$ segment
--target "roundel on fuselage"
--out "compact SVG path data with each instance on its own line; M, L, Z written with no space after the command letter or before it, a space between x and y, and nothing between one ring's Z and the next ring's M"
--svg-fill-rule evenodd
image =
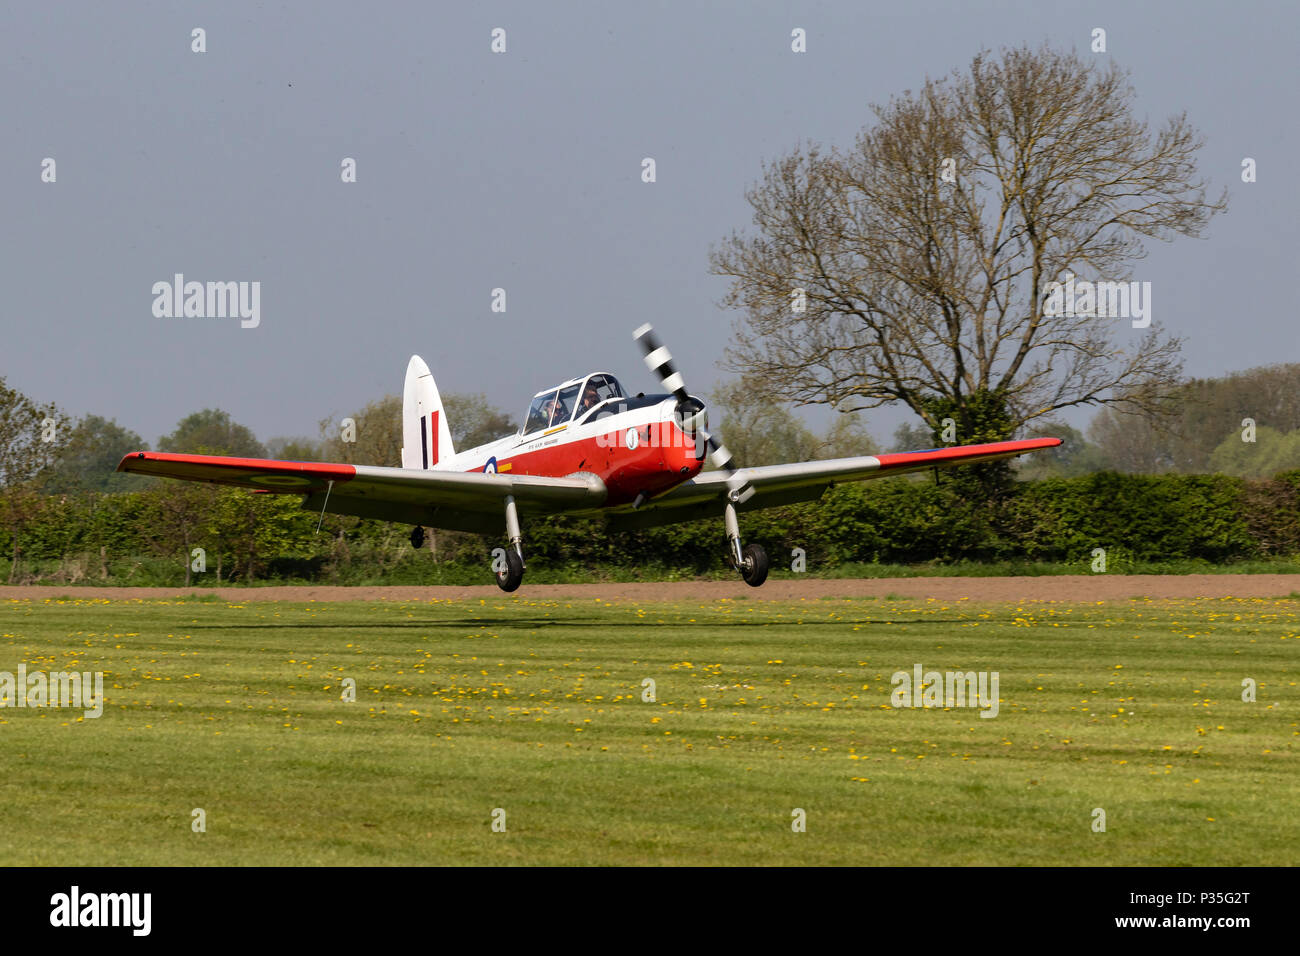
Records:
M498 465L496 457L490 457L483 467L483 473L488 474L494 474L498 473Z
M639 433L637 428L629 428L625 434L627 450L634 450L638 447L639 441Z

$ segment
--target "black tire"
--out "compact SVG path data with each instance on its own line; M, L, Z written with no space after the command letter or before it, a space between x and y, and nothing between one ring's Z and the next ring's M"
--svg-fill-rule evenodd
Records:
M505 592L513 592L520 586L524 572L524 564L522 559L512 546L505 549L506 570L495 572L496 582L499 588Z
M769 568L769 560L764 549L760 545L752 543L745 546L743 550L744 563L740 569L744 581L752 587L760 587L767 579Z

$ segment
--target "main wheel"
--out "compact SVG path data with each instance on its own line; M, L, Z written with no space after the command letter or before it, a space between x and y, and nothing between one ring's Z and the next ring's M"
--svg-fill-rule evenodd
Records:
M501 590L508 592L514 592L520 585L524 572L524 564L522 559L513 547L507 547L505 551L506 569L495 572L496 582Z
M743 550L744 563L740 569L744 582L753 587L759 587L764 583L767 577L769 568L769 559L764 550L760 545L752 543L745 546Z

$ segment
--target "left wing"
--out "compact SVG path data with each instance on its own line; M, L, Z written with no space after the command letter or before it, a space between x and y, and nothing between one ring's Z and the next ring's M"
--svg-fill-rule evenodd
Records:
M304 494L303 508L438 528L483 533L499 533L505 525L505 497L514 496L521 517L597 508L606 499L605 485L593 475L562 478L255 459L139 451L128 454L119 462L118 471L237 486L259 492Z
M753 510L818 499L832 485L966 464L1012 458L1028 452L1059 446L1063 442L1055 437L951 447L921 451L793 463L738 469L732 476L724 471L704 472L633 510L629 505L609 511L610 525L617 529L641 528L717 515L730 487L749 483L756 492L743 503L737 502L737 510Z

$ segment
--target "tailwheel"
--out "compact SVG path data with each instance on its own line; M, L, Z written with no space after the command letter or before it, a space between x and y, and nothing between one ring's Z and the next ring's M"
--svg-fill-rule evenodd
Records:
M513 547L505 549L505 568L495 572L496 582L499 588L505 592L513 592L520 586L524 572L524 563L522 558Z
M764 549L759 544L751 543L744 547L743 552L744 559L739 569L743 579L747 584L753 587L759 587L765 582L769 569L769 559Z

